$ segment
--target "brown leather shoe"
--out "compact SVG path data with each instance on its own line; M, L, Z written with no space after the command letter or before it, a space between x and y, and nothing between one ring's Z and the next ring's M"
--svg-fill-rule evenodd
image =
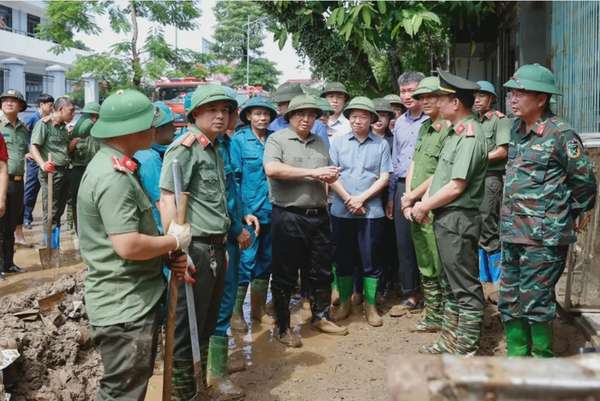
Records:
M374 327L379 327L383 325L383 321L377 310L376 305L369 304L365 303L365 316L368 324Z
M302 347L301 337L295 333L289 328L288 328L285 333L281 334L276 328L276 339L281 343L288 347L294 348L298 348Z
M333 312L332 319L336 322L343 320L349 317L351 313L351 303L350 299L349 299L344 302L339 304L339 306L335 307Z
M325 318L322 318L310 324L313 328L326 334L337 335L343 336L349 333L348 329L344 326L340 326L329 320Z

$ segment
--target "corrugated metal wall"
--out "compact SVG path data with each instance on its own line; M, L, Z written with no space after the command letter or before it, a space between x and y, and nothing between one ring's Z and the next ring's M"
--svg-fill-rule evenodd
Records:
M565 117L579 133L600 133L600 2L594 1L562 1L552 3L551 46L552 66L557 78L559 87L563 90L564 96L557 97L558 114Z

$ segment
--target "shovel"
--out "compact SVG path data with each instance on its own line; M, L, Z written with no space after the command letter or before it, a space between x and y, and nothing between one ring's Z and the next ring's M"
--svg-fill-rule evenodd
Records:
M53 206L53 173L48 173L47 184L47 223L46 227L47 233L46 248L39 249L40 261L43 269L54 268L58 268L60 265L60 248L53 248L52 234ZM48 154L48 161L51 162L52 158L51 154Z

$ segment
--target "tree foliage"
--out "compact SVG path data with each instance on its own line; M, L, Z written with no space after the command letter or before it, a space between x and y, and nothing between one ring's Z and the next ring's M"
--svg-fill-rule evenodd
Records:
M279 0L259 4L275 21L270 27L282 48L290 34L295 48L301 56L309 60L316 77L342 81L348 84L350 90L356 93L380 94L397 89L396 79L402 71L412 69L428 73L437 66L445 66L451 39L451 26L458 21L461 28L465 26L465 21L477 22L481 16L494 10L494 3L481 1L467 2L366 1L309 1L290 2Z
M278 82L278 78L281 74L281 72L277 70L272 62L264 58L254 58L256 59L251 59L249 71L250 84L257 85L261 85L266 91L273 91L276 87ZM235 86L244 86L246 82L246 64L245 59L233 72L231 76L231 84Z
M74 38L78 32L98 36L103 32L96 21L96 16L107 16L111 28L115 33L128 35L128 39L112 45L109 53L92 55L86 60L81 60L81 66L90 65L88 61L96 58L103 61L103 65L112 63L117 59L128 65L127 69L132 86L140 87L144 75L151 77L159 74L159 69L167 69L180 60L180 53L167 44L164 37L162 26L175 26L181 30L193 30L196 26L195 20L200 16L198 0L183 0L175 1L159 0L149 1L129 0L125 1L115 0L87 0L83 1L53 0L48 3L47 14L48 20L40 26L38 37L55 42L52 52L60 53L71 47L82 48L83 44ZM140 17L152 22L158 27L151 30L143 44L139 43L139 29L138 25ZM98 68L92 70L97 72Z

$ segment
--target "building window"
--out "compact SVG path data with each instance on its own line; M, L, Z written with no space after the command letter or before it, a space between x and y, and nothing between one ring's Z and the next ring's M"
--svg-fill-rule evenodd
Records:
M43 93L43 75L30 73L25 73L25 83L26 97L27 103L32 104L36 104L39 95Z
M37 27L41 22L40 17L35 15L27 14L27 35L33 37L36 35L37 31Z
M2 5L0 5L0 29L11 31L13 26L12 19L12 8Z

